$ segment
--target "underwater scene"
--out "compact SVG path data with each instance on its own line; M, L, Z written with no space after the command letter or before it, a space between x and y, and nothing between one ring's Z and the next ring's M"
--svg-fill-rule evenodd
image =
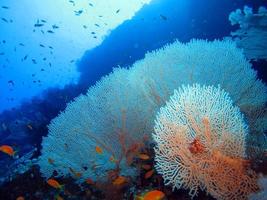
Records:
M267 200L267 0L42 0L0 0L0 200L193 200Z

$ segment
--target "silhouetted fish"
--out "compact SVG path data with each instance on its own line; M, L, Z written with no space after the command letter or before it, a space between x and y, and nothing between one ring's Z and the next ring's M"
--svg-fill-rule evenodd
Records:
M118 13L120 12L120 9L119 9L115 12Z
M161 14L160 13L160 16L163 20L167 20L167 17Z
M73 0L69 0L69 2L73 4L73 6L75 6L75 2Z
M23 59L24 60L26 60L28 56L29 55L25 55Z
M87 29L87 26L85 25L83 25L83 28Z
M40 27L44 26L44 24L38 23L36 23L35 25L34 23L34 27Z
M8 23L8 20L5 18L1 18L4 22Z
M53 49L53 47L51 46L47 46L51 49Z
M100 27L100 25L99 24L95 24L95 26Z
M26 46L22 43L19 43L20 46Z
M46 23L46 20L41 20L41 22Z
M7 6L2 6L3 9L9 9L9 7Z
M32 59L33 64L37 64L37 63L35 59Z
M45 46L43 44L39 44L39 46L44 48Z
M46 31L49 33L55 33L51 30Z
M93 7L93 4L91 3L89 3L89 6Z
M60 27L54 24L52 27L54 29L58 29Z
M83 12L83 10L77 10L79 11L74 11L76 16L78 16L82 14Z
M95 34L95 32L91 32L91 34Z
M15 84L13 80L9 80L8 83L9 84L12 86L16 85Z
M6 53L2 52L1 51L0 56L5 54Z

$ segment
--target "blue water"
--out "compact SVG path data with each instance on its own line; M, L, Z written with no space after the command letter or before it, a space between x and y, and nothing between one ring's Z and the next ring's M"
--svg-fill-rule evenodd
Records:
M246 5L251 7L255 10L260 6L267 5L267 1L261 0L250 1L248 0L225 0L221 1L209 0L152 0L149 4L145 5L129 20L124 21L117 27L110 32L99 45L82 53L79 57L74 58L76 67L76 71L79 75L76 81L67 81L62 85L55 84L50 87L37 87L39 79L45 86L50 79L41 75L39 71L46 66L37 64L34 71L28 74L37 74L38 78L34 79L36 82L31 81L32 86L28 83L27 87L21 83L28 80L24 77L20 77L20 72L9 74L10 63L20 66L19 60L14 63L1 58L0 68L6 68L1 70L0 79L14 81L15 87L12 82L0 84L0 95L5 97L1 98L0 107L0 145L5 144L14 145L20 157L26 153L36 148L34 156L39 155L41 141L43 136L47 135L47 126L51 120L66 108L66 104L81 93L86 93L87 89L103 76L111 72L113 67L119 66L124 67L130 66L136 61L144 58L145 53L159 48L176 40L183 42L187 42L194 38L211 40L223 38L230 35L230 32L236 30L239 26L232 26L228 19L229 13ZM14 49L13 50L12 38L5 34L5 23L2 19L0 22L0 54L5 46L10 45L4 53L12 57ZM253 62L253 66L258 72L258 77L267 82L267 62L263 60ZM6 176L8 168L15 160L4 154L0 154L0 176ZM55 61L70 59L64 55L64 44L57 55L63 55L60 57L53 57ZM43 56L42 47L39 52L31 52L36 54L35 60L40 60L47 56ZM0 1L0 6L11 5L9 9L11 10L14 1ZM16 95L19 96L25 93L29 94L30 98L16 100ZM62 71L61 74L57 71L63 80L72 74ZM5 10L0 8L0 15L4 15ZM46 42L46 38L42 41L36 41L37 44ZM2 195L7 198L8 194L0 194L0 200ZM20 54L19 57L23 57L26 54ZM11 12L15 17L16 11ZM13 22L12 26L16 26L16 22ZM27 54L31 54L30 49ZM53 72L53 67L49 69ZM2 43L5 39L6 44ZM27 69L23 68L22 71Z

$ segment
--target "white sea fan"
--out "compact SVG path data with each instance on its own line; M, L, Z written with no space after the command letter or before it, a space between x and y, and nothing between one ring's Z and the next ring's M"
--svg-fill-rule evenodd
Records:
M133 91L128 82L128 69L116 68L114 72L107 76L102 78L97 84L89 89L87 94L77 97L74 101L67 105L67 109L50 122L48 136L43 138L41 155L38 162L42 175L48 178L53 175L53 171L57 171L59 175L70 175L82 182L87 178L97 180L102 177L106 177L109 170L113 170L119 167L122 175L130 176L135 174L135 170L128 165L126 159L129 154L126 155L128 149L133 145L139 144L142 140L143 132L147 133L145 121L140 108L143 108L139 100L135 98ZM98 154L95 149L97 145L103 150L103 154ZM79 173L81 177L75 176Z
M175 90L173 95L163 108L161 108L156 118L153 137L156 143L155 153L156 167L158 173L163 175L165 185L172 185L173 188L182 188L189 189L191 197L195 196L199 189L205 190L217 199L229 199L234 200L247 199L248 194L256 190L257 188L255 172L249 171L247 172L243 164L245 157L245 142L248 131L247 126L238 107L234 106L232 100L226 92L213 86L201 86L197 84L192 86L182 86L179 90Z
M184 84L192 84L196 83L210 85L216 85L220 84L223 89L228 92L234 103L242 109L247 106L263 106L267 99L267 87L263 82L257 79L257 74L245 57L242 50L236 47L236 44L232 41L222 41L216 40L211 42L204 40L197 40L193 39L188 43L182 43L178 41L167 45L162 48L146 54L144 59L136 62L130 70L130 80L141 87L146 95L148 95L150 101L159 102L162 104L167 100L174 90Z

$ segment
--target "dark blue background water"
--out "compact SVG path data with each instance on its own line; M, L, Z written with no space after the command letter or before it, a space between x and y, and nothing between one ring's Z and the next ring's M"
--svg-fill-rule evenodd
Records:
M267 6L267 1L261 0L254 1L212 0L187 0L186 4L178 0L153 0L150 4L145 6L130 20L123 23L108 36L100 46L85 52L77 68L81 75L77 85L67 85L64 89L51 88L19 107L8 111L3 112L0 116L0 122L6 126L6 130L0 132L0 144L6 144L15 145L21 155L35 147L40 147L41 140L42 136L47 134L47 126L52 118L56 117L59 112L65 109L67 103L75 97L82 93L86 92L89 86L94 84L102 76L112 71L112 68L118 66L127 67L134 63L136 60L144 58L145 53L158 48L177 39L183 42L187 42L194 38L213 40L222 38L231 34L229 33L237 28L230 25L228 18L229 13L246 5L251 6L255 10L262 5ZM266 72L267 66L266 61L253 62L254 66L257 70L260 78L267 80ZM4 173L12 159L3 154L0 154L0 160L1 164L0 175ZM27 127L28 123L32 126L32 130Z

